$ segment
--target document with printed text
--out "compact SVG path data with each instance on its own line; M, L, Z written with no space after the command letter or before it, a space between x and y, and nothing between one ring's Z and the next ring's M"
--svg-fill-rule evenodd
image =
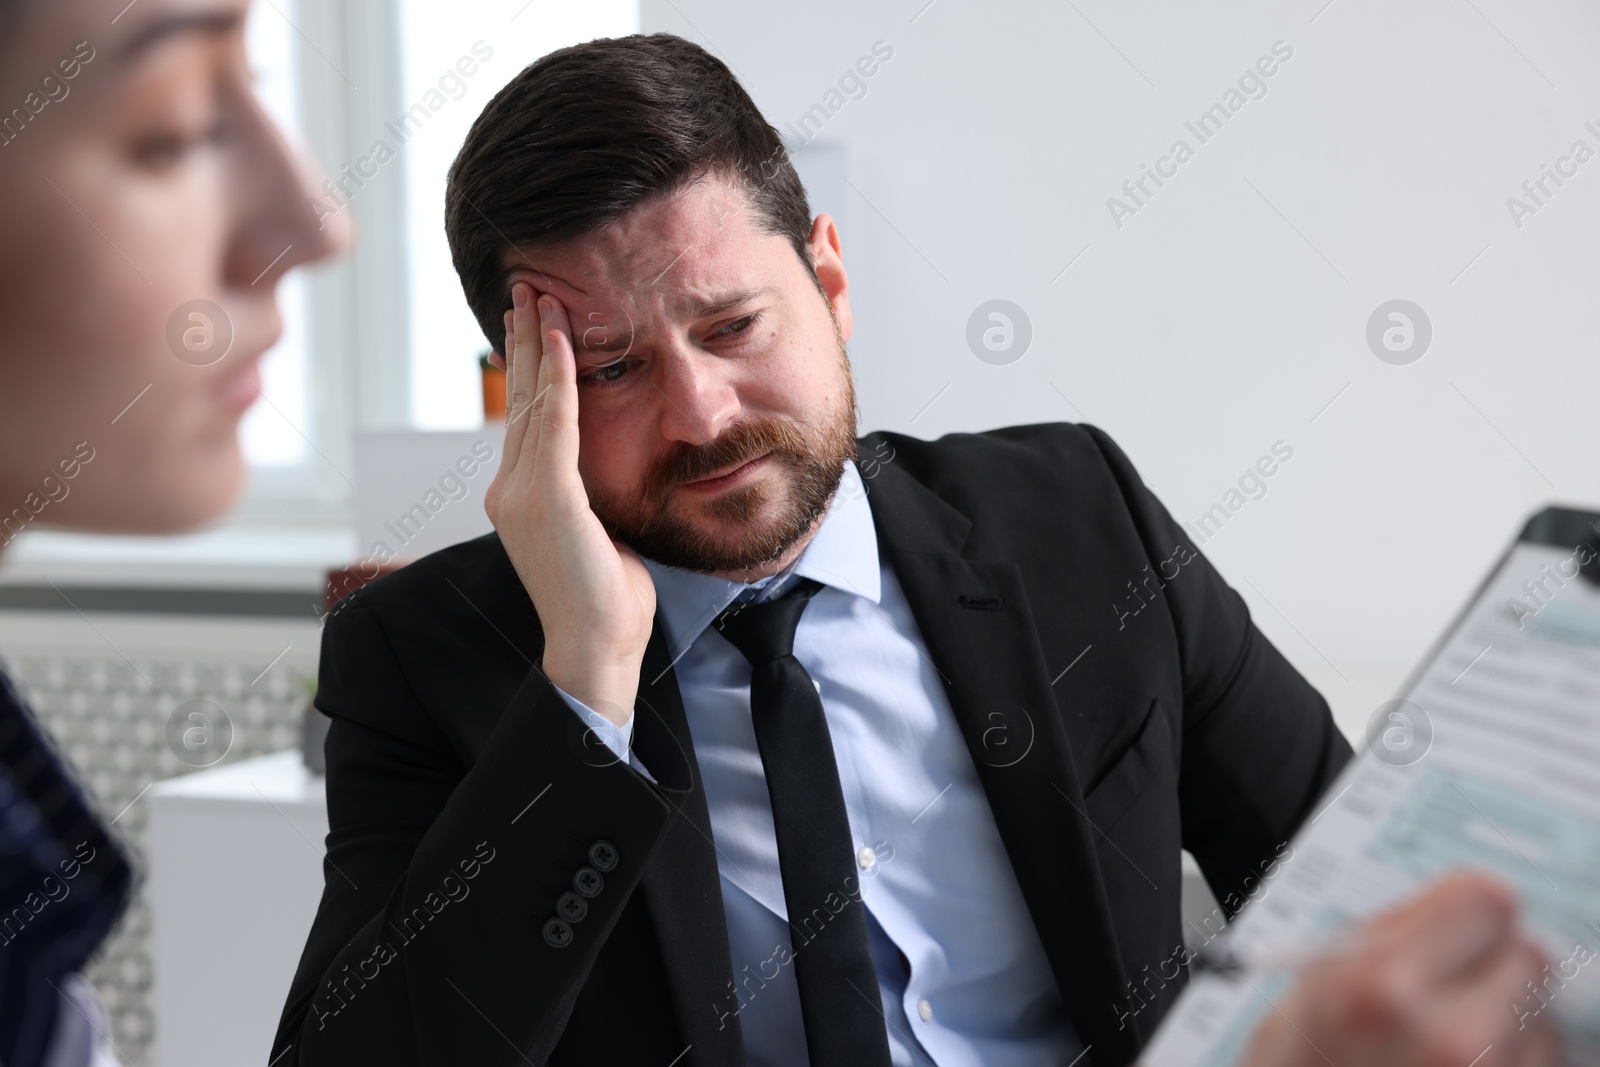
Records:
M1367 745L1330 789L1281 862L1217 943L1245 963L1312 946L1337 943L1344 929L1461 867L1492 871L1516 889L1525 922L1552 962L1543 983L1503 1009L1516 1021L1552 1014L1564 1038L1568 1064L1600 1065L1600 586L1577 571L1589 551L1518 542L1435 653L1399 696L1375 713ZM1222 1067L1239 1062L1254 1029L1292 987L1292 972L1247 969L1239 973L1197 973L1139 1061L1146 1067Z

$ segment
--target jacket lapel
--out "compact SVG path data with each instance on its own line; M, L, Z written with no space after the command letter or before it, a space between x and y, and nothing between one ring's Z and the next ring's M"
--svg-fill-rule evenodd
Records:
M708 809L678 684L668 654L659 611L643 662L635 714L634 751L644 767L656 776L660 794L677 810L656 855L648 865L639 886L657 936L674 1011L687 1049L681 1063L686 1067L743 1067L745 1059L719 875Z
M869 499L882 553L898 578L932 660L946 683L946 694L965 739L1023 893L1073 1022L1094 1063L1131 1063L1139 1050L1134 1029L1120 1029L1112 1006L1126 982L1078 774L1040 648L1020 568L1010 561L969 558L965 553L972 522L899 466L885 463L870 482Z

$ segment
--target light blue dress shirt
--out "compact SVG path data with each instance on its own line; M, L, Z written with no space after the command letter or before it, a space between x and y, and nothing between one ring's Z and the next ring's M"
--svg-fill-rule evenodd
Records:
M648 561L706 795L718 857L740 1020L749 1061L755 1067L806 1067L808 1060L793 966L772 813L749 707L750 666L710 622L746 589L760 589L759 600L775 595L797 575L824 583L800 618L793 651L817 684L832 740L853 840L893 1062L898 1067L1064 1067L1082 1052L967 749L897 579L880 557L866 489L855 464L847 463L841 485L811 543L788 570L750 586ZM620 758L649 775L629 749L633 720L620 729L566 693L561 694Z

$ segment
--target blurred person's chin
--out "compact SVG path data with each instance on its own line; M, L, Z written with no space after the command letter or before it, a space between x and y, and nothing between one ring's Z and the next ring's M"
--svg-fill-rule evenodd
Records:
M205 463L187 465L187 469L173 471L171 475L144 486L143 492L115 504L116 492L108 493L107 506L103 510L106 516L105 531L144 534L178 534L195 531L214 524L231 510L244 484L245 474L240 450L236 447L214 451Z
M85 465L74 486L74 491L58 505L52 504L41 517L40 525L94 533L140 535L183 534L215 524L233 508L246 482L246 469L238 434L238 415L205 412L196 429L184 433L160 432L127 438L127 448L100 449L95 461Z

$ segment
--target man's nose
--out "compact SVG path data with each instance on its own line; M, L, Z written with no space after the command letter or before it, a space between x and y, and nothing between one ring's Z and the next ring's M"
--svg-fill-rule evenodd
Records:
M707 445L738 419L740 403L732 369L726 360L698 350L687 344L679 344L659 355L660 372L655 383L661 399L660 423L662 434L670 440L681 441L697 446Z

